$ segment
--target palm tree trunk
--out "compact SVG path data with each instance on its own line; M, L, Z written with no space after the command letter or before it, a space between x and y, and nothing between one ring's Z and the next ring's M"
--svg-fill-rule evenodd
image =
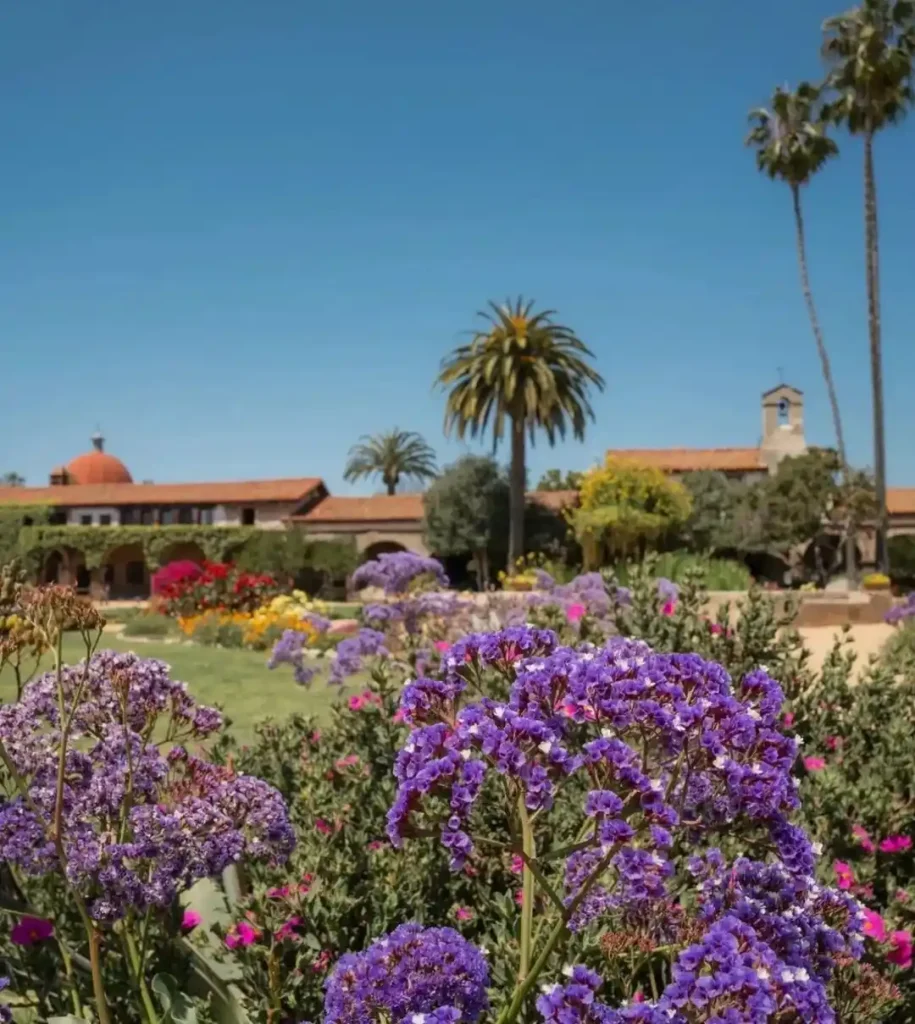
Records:
M812 294L807 263L805 234L799 187L792 184L792 197L796 228L796 241L802 290L813 333L830 404L841 470L846 487L851 483L838 400L830 363ZM854 528L849 524L846 530L846 572L850 586L854 587L857 581L856 564L856 541Z
M508 564L509 572L513 569L516 563L524 554L524 522L525 500L525 447L524 420L520 417L513 417L511 427L510 504L510 522Z
M879 281L879 254L876 188L873 161L873 132L865 132L864 140L865 233L870 361L871 365L874 448L874 468L877 509L876 540L876 569L886 574L889 570L887 545L888 521L886 499L886 477L882 359Z

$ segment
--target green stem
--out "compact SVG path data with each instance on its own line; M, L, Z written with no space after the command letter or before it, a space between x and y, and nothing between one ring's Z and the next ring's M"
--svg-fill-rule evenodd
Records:
M88 940L93 987L99 1024L112 1024L106 996L101 968L99 935L91 921L81 901L74 897L86 930Z
M69 984L74 1015L79 1018L83 1017L82 1007L77 986L74 980L73 975L72 957L69 949L58 933L56 938L64 966L65 971Z
M518 798L518 804L522 835L523 866L522 873L522 900L520 934L520 957L518 978L520 983L525 980L530 970L532 943L534 901L535 890L534 885L535 879L529 863L535 858L535 846L532 826L522 793Z
M126 925L122 932L129 959L143 1006L145 1016L149 1024L158 1024L158 1016L146 983L138 950L130 926Z
M519 983L508 1006L498 1018L497 1024L512 1024L519 1016L525 1000L537 981L552 954L568 931L568 922L586 898L591 888L607 868L620 847L619 843L613 845L601 860L593 873L587 878L579 891L566 909L565 913L555 926L539 955L524 980Z

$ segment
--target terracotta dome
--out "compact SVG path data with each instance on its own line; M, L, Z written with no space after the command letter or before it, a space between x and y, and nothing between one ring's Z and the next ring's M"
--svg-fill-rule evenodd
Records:
M71 484L92 484L133 483L132 477L126 466L117 458L103 450L104 440L99 434L92 437L94 450L80 455L71 460L65 468Z

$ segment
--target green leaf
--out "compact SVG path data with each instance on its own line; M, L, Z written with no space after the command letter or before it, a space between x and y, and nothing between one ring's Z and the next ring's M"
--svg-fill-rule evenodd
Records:
M71 1014L69 1014L62 1016L48 1017L48 1024L90 1024L85 1018L77 1017Z
M163 1024L197 1024L197 1015L192 1001L179 990L177 982L171 975L161 973L154 976L151 983L151 987L163 1009Z

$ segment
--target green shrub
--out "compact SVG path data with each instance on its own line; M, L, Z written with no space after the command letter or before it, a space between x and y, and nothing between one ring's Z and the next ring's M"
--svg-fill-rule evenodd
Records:
M191 637L194 642L206 646L217 646L227 648L240 648L244 646L245 629L242 625L227 619L218 612L211 612L200 617L195 623Z
M743 562L693 553L683 550L677 550L656 555L652 561L656 575L677 583L684 582L689 573L696 573L704 589L716 591L747 591L752 586L753 578ZM631 562L614 566L615 577L624 585L628 585L629 578L639 564Z
M121 635L128 637L160 638L175 635L177 631L174 620L168 616L153 612L145 612L141 614L136 613L126 619Z

